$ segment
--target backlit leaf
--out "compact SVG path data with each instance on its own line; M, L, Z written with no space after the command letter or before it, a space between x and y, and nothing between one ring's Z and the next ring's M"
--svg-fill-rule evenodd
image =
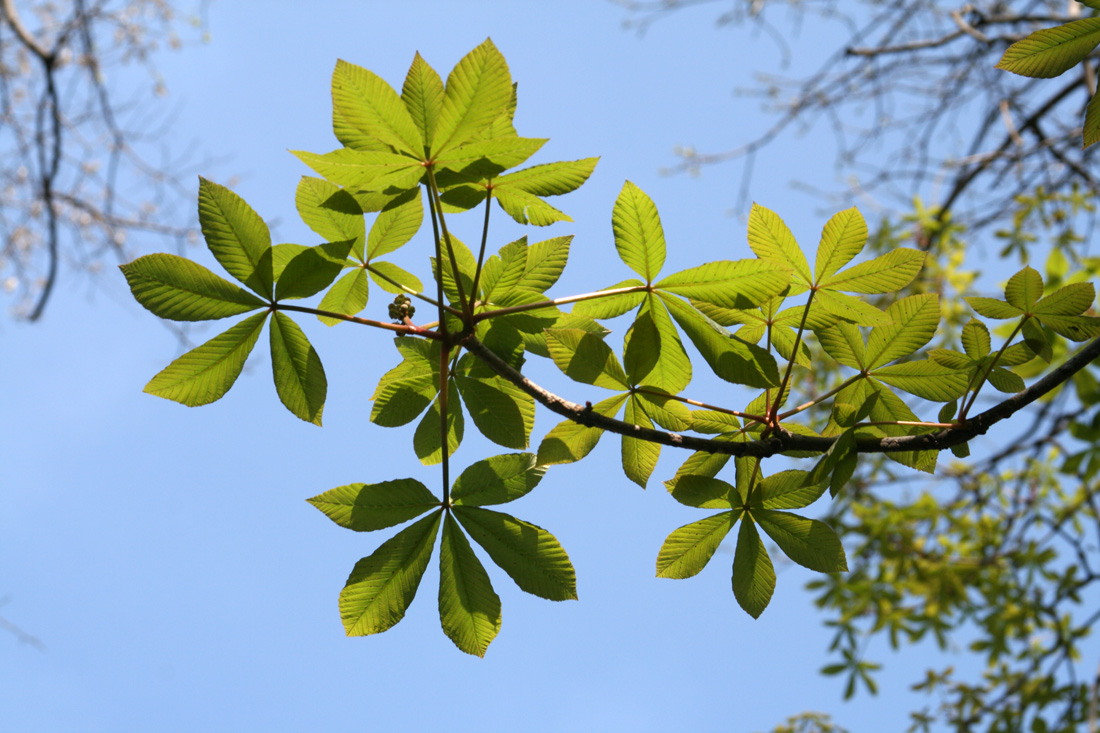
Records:
M1005 287L1005 297L1008 304L1028 313L1043 295L1043 281L1041 275L1031 267L1025 267L1011 277Z
M786 289L790 281L790 269L766 259L712 262L671 275L656 283L656 287L696 300L708 302L724 308L739 309L752 308Z
M327 380L319 357L302 330L291 318L278 311L273 314L270 330L270 340L274 381L279 397L288 410L304 421L320 425L327 389Z
M622 261L647 282L653 282L665 261L665 239L657 209L651 198L633 183L626 181L614 205L612 220L616 248Z
M538 450L538 464L543 465L551 465L575 462L583 458L594 449L603 433L603 429L588 427L568 419L555 426L543 439ZM592 408L598 415L614 416L629 395L619 394L595 404Z
M223 333L179 357L153 378L144 388L145 392L190 406L197 406L211 403L221 398L231 387L239 375L247 358L255 344L267 316L267 311L246 318Z
M273 283L270 234L267 226L257 213L241 198L229 189L200 177L198 204L198 217L204 237L211 252L227 272L263 298L271 298Z
M456 506L453 513L466 531L513 580L524 591L549 600L569 600L577 598L575 572L567 554L552 534L542 528L509 515L476 507Z
M931 294L921 294L903 298L892 304L884 313L893 323L874 327L868 338L866 357L869 368L875 368L911 354L928 343L934 335L940 321L940 309L938 296Z
M751 520L747 519L741 523L736 548L732 574L732 587L734 595L742 609L754 618L758 618L767 606L774 592L776 577L770 558L755 526Z
M339 242L331 242L308 248L293 257L283 268L275 288L275 300L281 300L309 297L332 284L344 267L353 244L352 239Z
M212 320L242 313L265 306L265 302L254 295L219 277L197 263L171 254L155 254L142 257L120 267L135 298L144 307L159 317L180 321Z
M491 40L487 39L460 60L448 77L433 140L433 155L438 156L486 133L497 118L506 111L513 97L512 79L506 61Z
M678 528L668 535L659 552L656 562L656 577L681 579L691 577L699 573L708 563L741 514L741 510L723 512Z
M369 293L369 281L365 270L361 267L357 267L345 274L328 290L318 305L318 309L351 316L356 315L364 309L368 301ZM342 322L342 319L319 315L318 319L327 326L332 326Z
M501 606L499 598L493 589L488 575L453 518L448 514L444 520L441 544L440 567L439 608L441 622L444 632L461 651L483 658L488 646L499 632L501 624Z
M408 242L418 232L423 220L423 204L419 191L413 190L409 195L398 198L383 207L371 228L367 238L366 253L368 261L394 251Z
M809 266L792 233L779 216L769 209L754 203L750 212L748 227L748 242L753 252L761 259L773 262L793 270L803 288L812 284L812 279Z
M1082 62L1095 48L1100 41L1100 18L1085 18L1034 32L1009 47L995 67L1025 76L1036 78L1053 78Z
M296 194L296 206L302 220L316 233L328 241L353 240L352 250L361 260L364 256L365 228L363 213L359 204L353 196L325 180L304 176L300 180Z
M538 484L547 468L536 464L536 456L527 452L493 456L479 461L466 468L454 482L451 493L454 505L481 506L507 503L526 495Z
M864 248L867 237L867 226L860 212L854 207L834 214L823 228L822 234L816 257L814 277L819 283L828 278L853 259Z
M404 616L415 595L431 556L440 521L441 512L435 512L405 529L383 544L369 556L356 563L339 597L339 609L347 636L363 636L383 632L398 623Z
M412 479L400 479L374 484L355 483L335 488L306 500L338 525L356 531L372 531L398 525L440 506L440 501L419 481Z
M429 152L433 144L436 123L442 110L444 94L444 85L439 75L417 52L404 81L401 96L408 112L424 143L424 149L418 152L425 153Z
M612 389L628 389L629 385L626 374L612 350L598 335L586 332L579 329L548 329L545 333L547 347L554 362L567 376L576 381Z
M892 250L872 260L861 263L829 277L822 282L823 287L835 290L865 294L878 294L895 292L909 285L923 267L926 254L918 250L901 248Z
M847 566L844 550L835 532L825 523L786 512L758 509L752 512L752 516L788 557L795 562L809 569L827 573L845 571Z
M657 463L660 453L660 445L655 443L631 437L623 436L621 449L623 470L627 477L644 489ZM645 412L638 404L634 397L627 401L623 419L626 423L652 429L653 423Z

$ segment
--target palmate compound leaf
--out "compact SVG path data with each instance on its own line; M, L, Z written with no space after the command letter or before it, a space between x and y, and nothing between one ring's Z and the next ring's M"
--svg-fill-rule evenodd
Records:
M776 577L772 562L753 522L748 518L741 522L736 548L732 573L732 589L735 597L741 608L754 618L759 618L769 603L775 589Z
M274 381L279 397L288 410L301 419L320 426L327 392L327 380L319 357L302 330L291 318L280 312L275 311L270 328L270 343Z
M580 187L592 173L599 158L589 158L575 161L566 161L534 166L492 180L493 195L502 209L519 223L546 226L558 221L571 221L570 217L543 201L542 197L566 194Z
M473 506L493 505L511 502L529 493L540 481L547 468L537 464L535 455L530 453L514 453L495 456L476 462L465 469L454 482L451 492L451 498L454 505Z
M145 392L191 406L205 405L220 399L231 387L239 375L247 358L255 344L268 315L266 311L246 318L221 334L179 357L154 377L144 388Z
M356 563L339 597L339 609L347 636L363 636L383 632L395 625L403 618L415 595L431 556L442 512L433 512L400 532L377 548L374 553Z
M1100 43L1100 18L1087 18L1069 22L1062 25L1037 31L1011 45L995 67L1020 75L1035 78L1053 78L1082 62Z
M549 600L573 600L577 599L575 573L568 556L555 537L544 529L509 515L477 507L455 506L452 512L466 531L513 580L524 591Z
M656 577L681 579L691 577L699 573L708 563L718 547L742 514L742 510L734 510L720 513L678 528L668 535L659 552L656 562Z
M264 301L191 261L171 254L152 254L137 259L120 267L136 300L144 307L159 317L180 321L214 320L246 312L264 306Z
M240 197L227 188L200 177L198 201L198 215L201 229L209 249L225 270L262 298L271 298L273 282L270 233L262 218Z
M846 571L847 567L844 550L835 532L825 523L786 512L762 509L753 509L752 516L790 559L808 569L828 573Z
M306 500L338 525L359 532L382 529L404 523L440 506L440 501L419 481L409 478L381 482L376 484L355 483L334 488Z
M439 614L444 633L464 652L483 658L489 645L499 632L501 625L501 603L491 584L489 577L455 520L448 514L444 520L440 556Z

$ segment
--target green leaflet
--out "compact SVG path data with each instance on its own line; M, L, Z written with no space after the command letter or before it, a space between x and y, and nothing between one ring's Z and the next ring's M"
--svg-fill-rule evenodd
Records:
M548 226L556 222L573 221L570 217L533 194L516 188L506 188L494 193L494 197L501 208L520 224L530 224L536 226Z
M750 211L748 227L748 242L752 250L760 259L772 262L792 270L796 278L795 284L800 287L792 287L792 296L812 285L812 279L807 261L789 229L779 216L769 209L754 203Z
M967 355L973 359L979 359L990 354L991 348L991 340L989 332L985 324L975 319L971 319L963 326L961 337L962 344Z
M120 267L135 298L144 307L159 317L180 321L212 320L239 314L264 306L264 301L219 277L205 268L189 260L170 254L155 254L142 257Z
M514 135L470 142L435 158L437 175L447 181L444 174L451 173L456 174L460 180L481 181L494 178L504 171L524 162L540 149L548 140L537 138L524 138Z
M489 257L483 265L480 282L482 299L486 301L494 301L516 289L523 278L526 265L528 245L525 236L501 247L497 254Z
M273 276L276 281L280 278L287 264L295 257L310 248L304 245L287 243L277 244L272 246L271 253Z
M417 52L404 81L401 96L406 108L424 143L424 154L429 155L433 143L436 124L442 109L444 94L443 82L438 74Z
M660 453L660 445L640 439L623 436L621 445L622 465L626 476L644 489L657 463ZM636 396L632 396L626 403L623 421L644 428L653 429L653 423L639 403Z
M736 548L732 574L732 587L734 595L741 608L754 618L758 618L770 602L776 583L776 575L770 558L755 526L751 519L746 518L741 524Z
M537 196L553 196L566 194L579 188L590 176L600 158L595 157L574 161L566 161L533 166L501 177L493 181L494 191L501 189L521 191Z
M666 277L654 285L663 290L728 309L745 309L755 307L786 289L790 282L790 269L774 262L765 260L714 261Z
M353 244L353 239L340 242L331 242L308 248L302 251L289 260L283 268L275 288L275 300L282 300L309 297L332 284L344 267Z
M270 234L267 226L255 211L242 199L227 188L200 177L198 212L200 225L209 249L225 270L262 298L271 298L273 283Z
M1023 312L1031 312L1032 307L1037 303L1042 296L1044 290L1042 277L1037 271L1030 267L1026 267L1011 277L1005 287L1005 298L1008 303Z
M1014 318L1024 315L1022 311L1006 302L986 297L971 296L963 298L978 314L990 318L1001 320Z
M410 291L418 293L423 292L425 285L414 275L392 263L384 261L374 261L367 266L367 272L372 280L384 291L394 294L402 294Z
M364 191L381 192L391 188L403 191L415 187L423 175L424 169L415 158L388 152L358 150L350 148L341 148L325 154L317 154L304 151L290 151L300 160L331 183L346 189L353 194ZM362 200L357 199L365 212Z
M409 478L370 484L356 483L334 488L307 500L311 504L338 525L358 532L382 529L406 522L440 506L440 501L419 481Z
M863 326L889 325L890 321L889 317L870 304L860 299L842 293L829 290L818 290L814 297L813 305L820 308L837 319L844 320Z
M487 647L498 634L501 626L501 606L499 598L493 589L488 575L453 518L448 514L444 520L440 556L439 614L444 632L461 651L484 658Z
M768 509L796 509L808 506L816 501L824 492L828 484L823 478L815 485L809 472L798 470L787 470L762 478L758 483L753 499L753 505Z
M692 430L700 433L717 434L734 432L739 429L740 423L736 417L727 413L711 410L691 410Z
M345 274L328 290L318 305L318 309L353 316L362 311L367 305L369 294L369 282L366 271L361 267L357 267ZM341 319L318 315L318 319L327 326L332 326L345 321Z
M371 414L371 422L384 427L396 427L407 424L417 417L430 405L438 390L429 375L415 377L382 379L373 396L374 403Z
M1090 283L1074 283L1065 286L1035 303L1032 312L1037 316L1078 316L1090 308L1095 298L1095 287Z
M465 295L470 296L472 288L474 273L476 269L476 260L467 246L452 234L449 238L454 252ZM457 287L450 259L445 246L442 254L445 265L442 269L443 290L450 303L457 304L459 300ZM434 256L431 260L433 277L439 277L440 270Z
M610 389L628 389L629 385L626 374L611 349L598 335L577 329L547 329L545 333L547 348L557 367L573 380Z
M886 316L893 322L887 325L876 326L871 332L867 340L866 357L868 368L875 368L911 354L929 342L934 335L940 320L940 309L937 295L931 294L922 294L907 297L893 303L886 311Z
M327 380L319 357L302 330L291 318L280 312L274 312L270 329L270 340L273 374L276 388L281 401L293 414L303 420L320 426L322 413L327 393Z
M677 331L665 307L657 297L649 294L624 339L624 367L631 382L636 385L652 386L671 394L677 394L687 386L692 376L692 367Z
M396 250L411 240L421 226L423 219L423 206L420 191L413 189L406 194L395 199L383 207L371 228L366 243L366 256L369 261Z
M339 609L347 636L362 636L384 632L399 622L412 602L431 556L442 512L433 512L386 541L372 554L356 563L339 597Z
M678 528L668 535L659 552L656 562L656 577L681 579L691 577L699 573L708 563L716 550L741 515L741 510L720 513Z
M1037 31L1008 47L996 67L1019 75L1036 78L1053 78L1082 62L1095 48L1100 41L1100 18L1088 18L1069 22L1062 25Z
M1100 140L1100 95L1094 94L1087 105L1086 110L1082 133L1083 139L1083 147L1089 147Z
M479 461L466 468L453 484L451 496L454 505L481 506L508 503L529 493L540 481L547 468L537 464L535 455L530 453L515 453L495 456Z
M555 237L528 246L524 275L516 286L543 293L556 283L562 273L567 262L573 235Z
M876 379L927 400L938 402L948 402L962 396L967 388L969 380L969 370L964 371L945 365L935 360L922 360L894 364L876 369L873 373Z
M304 176L300 180L296 193L296 207L302 220L316 233L326 240L334 242L352 240L352 252L362 260L364 254L365 226L362 209L354 197L325 180Z
M266 311L246 318L223 333L179 357L154 377L144 388L145 392L190 406L197 406L211 403L221 398L231 387L238 377L249 354L254 346L268 315Z
M420 157L424 152L424 141L419 130L401 99L388 83L370 71L338 59L332 78L332 91L334 131L338 139L347 147L376 151L379 142L397 151Z
M441 414L438 394L417 426L414 435L414 451L423 465L434 465L442 462ZM454 380L448 380L447 436L448 454L453 455L460 445L464 430L464 421L461 403L454 385Z
M607 319L620 316L639 306L645 299L645 293L640 291L625 293L620 293L578 302L573 306L572 311L574 315L597 319ZM635 287L640 287L644 285L640 280L630 279L603 289L599 292Z
M534 420L534 400L518 387L499 376L485 377L472 377L463 372L473 368L473 358L466 354L460 362L454 378L470 416L480 432L487 438L504 447L520 449L527 448Z
M870 261L858 264L845 271L827 277L820 285L825 289L866 294L879 294L895 292L909 285L922 268L926 257L925 252L905 248L892 250Z
M668 430L681 432L692 429L692 414L685 404L664 393L660 393L650 388L643 388L633 394L633 399L637 400L639 405L654 422Z
M824 226L816 256L814 276L815 282L820 284L831 276L853 259L864 248L867 237L867 226L860 212L854 207L834 214Z
M677 298L660 293L659 297L675 320L703 356L716 375L728 382L762 388L778 385L779 380L778 366L773 356L762 348L730 335L693 308Z
M612 223L616 248L622 261L648 283L653 282L665 262L665 239L656 206L650 198L634 184L626 181L615 203L612 215Z
M862 335L857 326L847 322L841 321L828 328L818 331L817 335L821 346L826 352L840 363L856 370L863 371L867 362L866 349Z
M547 466L574 462L583 458L594 449L604 431L599 428L591 428L568 419L555 426L543 439L538 450L538 464ZM592 411L605 416L614 416L628 396L624 393L611 397L592 406Z
M827 573L845 571L847 566L844 550L834 531L825 523L785 512L761 509L753 509L752 516L788 557L795 562L809 569Z
M575 573L567 554L554 536L542 528L509 515L476 507L456 506L452 512L466 531L513 580L525 592L550 600L573 600L577 599Z
M448 77L432 143L434 156L438 157L455 148L486 133L498 117L505 113L513 97L512 81L506 61L491 40L487 39L469 53L457 64Z
M686 474L664 482L673 498L682 504L697 508L718 509L743 508L743 502L739 493L734 486L724 481L704 475Z

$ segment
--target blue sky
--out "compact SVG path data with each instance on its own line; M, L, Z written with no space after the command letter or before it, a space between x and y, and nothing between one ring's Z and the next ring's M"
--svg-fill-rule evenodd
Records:
M330 389L322 430L293 418L277 401L264 348L257 348L237 385L222 402L193 410L141 393L146 381L179 353L174 336L129 298L122 277L110 267L93 285L67 272L41 324L0 323L3 352L0 513L0 612L45 642L44 653L0 633L0 718L15 731L334 730L768 730L794 712L823 709L854 731L903 729L918 665L890 656L881 696L842 705L842 682L818 677L829 638L801 587L809 574L784 565L773 604L757 622L738 609L730 591L731 544L695 580L655 580L655 555L668 531L704 515L672 502L660 484L686 456L665 454L646 493L622 477L613 438L580 465L551 469L536 491L513 506L516 514L555 533L577 567L580 602L553 603L522 594L501 571L489 570L503 605L503 629L483 661L459 653L439 630L434 563L404 621L381 636L347 639L335 603L350 568L393 532L357 534L338 528L303 500L334 486L412 476L438 489L437 471L420 466L411 452L411 430L383 430L366 422L378 377L399 360L386 335L345 325L331 329L299 318L325 363ZM709 8L678 13L640 36L621 27L625 11L604 1L359 3L215 2L209 11L210 42L157 61L180 112L169 142L224 159L203 174L232 187L271 223L275 242L317 243L293 211L294 189L306 169L286 150L331 150L329 76L338 57L369 68L398 88L417 49L443 76L463 54L490 35L507 58L520 91L516 125L522 135L551 138L534 163L603 156L590 182L559 204L574 220L529 235L576 234L559 297L628 278L612 247L610 212L623 180L633 180L657 201L669 243L668 270L746 255L744 212L729 212L741 181L737 167L712 168L697 178L660 176L677 143L712 150L746 141L769 124L754 103L729 91L780 59L775 45L744 30L716 29ZM836 184L831 135L824 128L772 147L758 159L751 197L782 215L805 246L813 247L828 213L787 185L794 176L826 188ZM599 392L567 383L546 363L535 363L535 377L579 401ZM420 234L397 261L424 275L427 239ZM495 450L469 434L456 459L459 467ZM490 242L505 244L521 232L497 210ZM795 64L809 71L816 44L803 37ZM539 438L558 421L540 411L534 431ZM380 318L385 300L374 290L367 314ZM454 225L472 239L481 215ZM189 256L215 268L201 244ZM692 389L725 389L700 377Z

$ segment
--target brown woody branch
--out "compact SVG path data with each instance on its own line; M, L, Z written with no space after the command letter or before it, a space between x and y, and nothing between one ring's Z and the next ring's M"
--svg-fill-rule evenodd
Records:
M662 445L719 454L762 458L793 451L826 452L834 443L836 438L798 435L780 429L769 437L751 442L737 442L686 435L643 427L598 414L589 407L569 401L534 383L471 335L461 341L464 347L487 364L494 372L518 387L550 410L579 424ZM1100 357L1100 338L1097 338L1031 386L986 411L952 427L917 435L877 438L861 438L856 441L856 451L860 453L887 453L945 449L965 443L1062 385L1091 362Z

